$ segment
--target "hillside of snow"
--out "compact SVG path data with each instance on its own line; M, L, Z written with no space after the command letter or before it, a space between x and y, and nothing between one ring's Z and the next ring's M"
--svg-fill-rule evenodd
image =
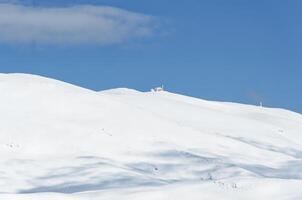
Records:
M28 74L0 74L0 199L7 200L112 200L175 200L258 199L302 200L302 115L286 110L260 107L233 103L208 101L167 92L141 92L130 89L122 88L96 92L59 81Z

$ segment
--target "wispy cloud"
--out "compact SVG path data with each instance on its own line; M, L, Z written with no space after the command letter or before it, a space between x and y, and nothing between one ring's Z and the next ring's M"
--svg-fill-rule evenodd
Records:
M31 7L19 5L7 4L0 4L0 43L13 43L11 44L26 43L53 44L108 44L124 42L130 39L147 37L153 34L157 25L155 18L144 14L136 13L113 7L95 6L76 6L60 8Z

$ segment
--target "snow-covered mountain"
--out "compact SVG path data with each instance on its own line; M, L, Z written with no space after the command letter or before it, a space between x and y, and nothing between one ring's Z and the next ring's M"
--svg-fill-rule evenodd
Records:
M142 92L123 88L97 92L62 82L38 76L22 74L0 74L0 199L7 200L13 199L62 200L87 200L120 199L133 200L208 199L302 199L302 115L290 111L231 103L208 101L166 92Z

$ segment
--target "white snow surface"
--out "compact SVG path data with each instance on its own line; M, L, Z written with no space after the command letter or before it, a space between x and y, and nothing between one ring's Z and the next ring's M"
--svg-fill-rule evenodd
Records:
M0 74L0 199L7 200L125 200L174 200L259 199L302 200L302 115L286 110L231 103L208 101L166 92L141 92L124 88L96 92L59 81L29 74Z

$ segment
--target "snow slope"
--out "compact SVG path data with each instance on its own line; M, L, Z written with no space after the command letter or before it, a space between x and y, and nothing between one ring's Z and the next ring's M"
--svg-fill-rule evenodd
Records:
M58 81L38 76L23 74L0 74L0 157L0 199L60 200L121 199L131 200L208 199L302 199L302 194L299 190L302 186L302 118L300 114L285 110L259 107L232 103L207 101L166 92L141 92L124 88L96 92Z

